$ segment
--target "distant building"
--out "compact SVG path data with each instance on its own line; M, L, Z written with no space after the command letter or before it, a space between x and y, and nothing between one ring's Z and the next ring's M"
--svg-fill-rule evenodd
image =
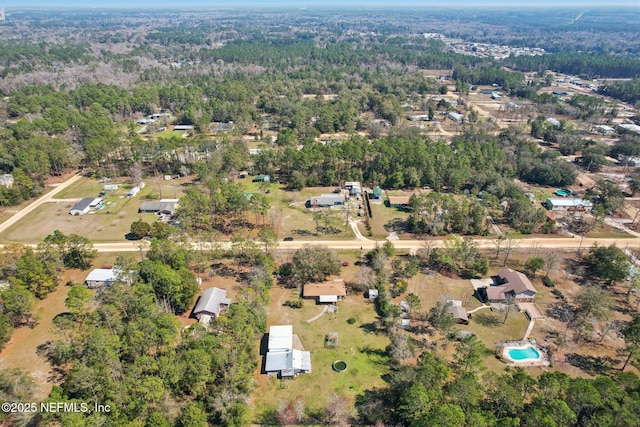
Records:
M389 206L392 207L401 208L405 208L409 207L410 197L411 196L390 196L389 199Z
M343 205L345 201L345 197L340 194L323 194L319 196L314 196L310 198L309 203L309 207L329 207L334 206Z
M270 182L271 180L271 179L270 175L265 175L261 174L253 178L252 182Z
M451 120L458 123L462 123L464 120L464 115L456 112L448 112L447 115Z
M547 198L544 203L545 207L550 210L555 211L563 210L572 211L584 211L593 207L593 202L580 198Z
M103 191L114 191L118 189L118 185L116 184L108 184L103 186Z
M128 191L126 195L127 197L131 198L138 194L141 189L141 187L139 186L135 186Z
M382 198L382 191L380 187L375 187L372 192L372 194L370 198L374 200L381 200Z
M344 187L348 190L350 195L356 195L356 196L361 194L361 186L360 182L345 182Z
M640 126L634 124L630 124L626 123L627 124L619 124L617 127L619 133L630 133L638 135L640 135Z
M406 118L410 121L429 121L429 116L427 115L410 115Z
M111 268L99 268L91 271L86 278L84 283L87 287L92 289L101 287L105 286L109 286L116 281L116 276L119 274L120 270Z
M603 125L596 125L598 126L594 126L594 130L599 133L603 135L611 135L615 133L615 129L609 126Z
M4 175L0 175L0 185L10 188L12 187L14 183L14 179L12 175L13 174L2 174Z
M178 201L173 199L165 199L158 201L142 202L139 213L156 213L166 215L173 215L178 205Z
M193 311L193 313L200 323L206 324L220 315L221 309L228 307L231 303L230 299L226 297L226 290L215 287L205 290L199 299Z
M190 131L194 129L194 126L192 125L175 125L173 129L175 131Z
M561 126L561 122L555 118L551 117L545 120L545 122L550 124L551 125L555 128L560 128Z
M72 207L69 213L72 215L83 215L90 211L90 206L95 199L93 198L83 198Z

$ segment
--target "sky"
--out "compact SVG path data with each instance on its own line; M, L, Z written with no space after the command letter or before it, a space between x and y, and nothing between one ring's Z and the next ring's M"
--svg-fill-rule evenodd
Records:
M608 1L598 0L558 0L554 1L548 0L533 1L529 0L449 0L445 1L435 0L418 1L414 0L296 0L182 0L83 0L0 0L0 7L8 8L13 7L45 7L49 8L62 7L76 7L89 8L98 7L121 8L145 8L200 7L223 8L246 7L294 7L298 8L307 7L319 8L338 7L351 7L355 8L372 7L436 7L440 8L463 7L484 7L488 6L515 7L576 7L580 8L593 7L629 6L637 8L640 4L637 0L612 0Z

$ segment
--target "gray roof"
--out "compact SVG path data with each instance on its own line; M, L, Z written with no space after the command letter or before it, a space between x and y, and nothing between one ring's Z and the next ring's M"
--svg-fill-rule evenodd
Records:
M321 194L323 195L311 197L310 202L311 206L332 206L337 203L339 204L344 203L345 199L341 194Z
M206 314L218 316L222 305L227 306L231 304L231 300L226 297L226 290L221 289L214 287L215 288L210 288L204 291L193 311L193 315Z
M71 210L79 210L81 211L87 209L94 200L94 198L83 198L73 206Z
M266 354L265 371L269 373L284 371L288 371L292 373L303 372L311 372L311 363L310 352L292 349L294 350L280 351L275 352L271 351Z
M507 293L512 293L516 296L525 294L531 297L535 296L537 292L525 274L508 268L503 268L498 273L498 277L506 282L503 285L487 287L487 296L490 301L501 300L506 299Z
M172 213L174 212L178 202L168 202L158 201L156 202L143 202L139 210L142 212L157 212L168 211Z

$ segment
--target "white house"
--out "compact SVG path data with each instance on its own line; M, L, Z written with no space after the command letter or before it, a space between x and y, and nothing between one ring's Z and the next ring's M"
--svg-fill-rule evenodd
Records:
M268 374L276 374L283 378L290 378L302 373L307 373L311 372L311 362L310 353L301 348L294 348L294 341L301 347L298 337L293 334L292 325L275 325L270 327L269 331L268 346L265 363L265 372Z
M72 207L69 213L72 215L83 215L87 213L90 209L90 206L94 200L94 198L83 198Z
M328 207L342 205L344 204L345 200L344 196L340 194L323 194L319 196L314 196L310 198L309 203L309 207Z
M572 210L582 211L593 208L593 202L580 198L547 198L544 203L547 209L554 211L563 210L574 211Z
M85 285L89 288L96 288L104 286L109 286L116 280L116 276L119 274L120 270L111 268L99 268L91 271L85 280Z

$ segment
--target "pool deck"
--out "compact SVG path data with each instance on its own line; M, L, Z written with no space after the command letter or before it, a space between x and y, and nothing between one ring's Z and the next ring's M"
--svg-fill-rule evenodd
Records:
M550 361L545 349L542 348L537 345L525 340L526 341L517 341L507 342L502 344L502 350L500 353L502 359L507 365L512 366L524 367L525 366L550 366ZM540 358L535 360L528 359L519 361L512 359L507 352L512 349L523 349L528 347L532 347L540 353Z

